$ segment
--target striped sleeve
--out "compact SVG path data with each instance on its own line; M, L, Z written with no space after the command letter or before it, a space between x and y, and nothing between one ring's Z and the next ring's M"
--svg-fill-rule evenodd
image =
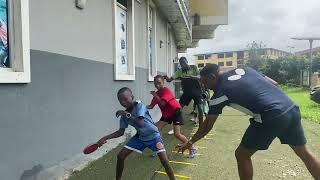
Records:
M228 97L226 95L222 94L217 94L216 96L216 94L211 98L213 99L209 100L209 110L208 114L211 115L217 115L222 113L223 108L227 105L228 105L229 101Z

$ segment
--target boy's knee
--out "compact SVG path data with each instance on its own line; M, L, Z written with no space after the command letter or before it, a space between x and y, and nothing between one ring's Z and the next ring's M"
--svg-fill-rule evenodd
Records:
M235 156L238 162L239 161L246 160L250 159L253 153L252 154L247 152L243 148L239 147L235 150Z
M180 137L180 132L176 132L175 130L174 135L177 139L178 138Z
M293 149L297 156L298 156L303 159L309 156L310 152L307 148L306 146L291 146L292 150Z

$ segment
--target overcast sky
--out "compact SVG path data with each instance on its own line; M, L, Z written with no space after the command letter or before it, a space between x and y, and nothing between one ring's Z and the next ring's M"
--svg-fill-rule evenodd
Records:
M294 46L293 52L309 48L309 43L305 41L295 41L290 39L290 37L301 36L315 36L320 37L320 0L229 0L229 24L225 26L219 26L215 32L215 38L211 40L200 40L198 48L188 49L188 54L212 52L235 50L244 49L249 42L256 41L262 41L269 47L290 51L289 46ZM320 41L314 43L314 46L320 46Z

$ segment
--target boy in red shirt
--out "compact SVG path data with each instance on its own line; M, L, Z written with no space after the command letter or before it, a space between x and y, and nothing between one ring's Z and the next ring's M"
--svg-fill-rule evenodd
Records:
M162 116L160 120L157 124L158 129L159 127L160 134L162 130L167 124L173 124L174 136L184 144L189 141L188 140L181 132L181 125L183 125L183 121L180 102L178 102L173 94L169 88L165 86L163 76L159 75L158 75L154 77L154 84L156 88L158 91L157 92L153 91L149 92L154 96L151 102L147 107L149 109L153 109L153 108L157 103L162 113ZM197 149L193 147L191 151L189 153L189 158L193 158L195 155L198 149Z

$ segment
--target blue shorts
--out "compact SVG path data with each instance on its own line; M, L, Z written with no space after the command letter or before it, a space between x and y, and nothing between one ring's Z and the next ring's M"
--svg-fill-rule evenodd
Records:
M149 148L150 149L155 153L157 153L164 152L165 150L164 146L163 141L160 135L151 140L147 141L143 141L139 139L137 135L135 135L135 136L131 138L125 147L126 148L130 150L132 150L139 153L143 153L142 152L145 148Z

